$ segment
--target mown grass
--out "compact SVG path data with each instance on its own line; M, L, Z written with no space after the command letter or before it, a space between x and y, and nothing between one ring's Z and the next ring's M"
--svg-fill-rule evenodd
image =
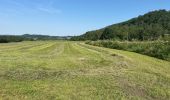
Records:
M134 53L129 52L98 47L87 45L83 43L80 43L68 41L39 41L35 42L26 42L18 43L0 44L0 99L5 100L56 100L54 99L64 100L117 100L121 99L128 100L144 99L156 100L166 100L170 99L170 62L165 61L142 55Z

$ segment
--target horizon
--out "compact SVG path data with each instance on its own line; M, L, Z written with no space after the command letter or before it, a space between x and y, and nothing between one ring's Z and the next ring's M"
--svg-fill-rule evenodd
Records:
M107 2L104 0L99 1L95 0L91 1L90 0L82 1L78 1L74 0L70 1L62 0L48 0L50 1L42 0L21 0L23 1L17 0L0 0L0 35L21 35L25 34L38 35L61 36L74 36L83 34L88 31L95 30L114 24L119 23L149 12L161 9L170 10L170 1L166 0L161 0L157 1L153 0L147 1L148 0L138 1L132 0L128 1L122 0L117 1L117 0L111 1L113 0L107 0Z

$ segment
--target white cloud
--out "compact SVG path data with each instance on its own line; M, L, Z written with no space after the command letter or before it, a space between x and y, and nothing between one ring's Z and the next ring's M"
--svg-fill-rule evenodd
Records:
M27 11L37 10L38 11L51 14L58 14L62 13L62 10L58 9L53 6L54 4L54 0L51 0L43 2L40 0L35 1L31 2L25 1L19 2L19 0L9 0L8 3L12 4L18 7L19 8L23 8L21 9L17 9L17 11L22 11L22 9L26 10Z
M41 4L37 5L37 9L40 11L51 14L58 14L62 13L62 10L55 8L54 5L55 1L53 0L49 0L48 2Z
M37 8L39 11L48 13L53 14L58 14L62 12L60 9L51 8L41 7L37 7Z

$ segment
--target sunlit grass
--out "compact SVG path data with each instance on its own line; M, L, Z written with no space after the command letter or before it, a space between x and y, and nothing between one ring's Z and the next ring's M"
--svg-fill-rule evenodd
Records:
M35 42L26 42L18 43L0 44L0 99L21 100L48 100L59 99L66 100L70 99L75 100L102 100L125 99L155 99L166 100L170 99L170 62L165 61L150 57L138 54L125 51L115 50L110 49L91 46L83 43L62 41L39 41Z

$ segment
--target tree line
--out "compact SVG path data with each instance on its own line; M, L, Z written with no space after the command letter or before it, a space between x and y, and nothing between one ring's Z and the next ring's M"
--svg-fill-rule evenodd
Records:
M20 36L16 36L8 35L1 35L0 38L0 43L4 43L15 42L20 42L24 40L24 38Z
M23 35L0 35L0 43L5 43L14 42L29 41L44 40L67 40L71 38L71 36L55 36L41 35L35 35L25 34Z

